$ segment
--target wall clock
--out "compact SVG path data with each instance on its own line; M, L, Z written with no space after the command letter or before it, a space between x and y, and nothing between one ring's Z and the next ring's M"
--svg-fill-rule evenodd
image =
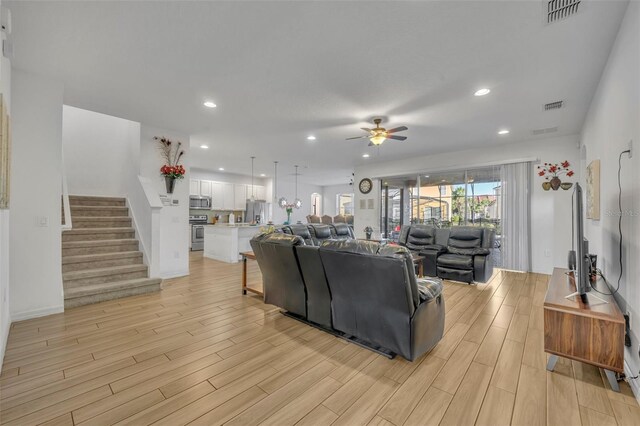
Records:
M360 192L364 194L367 194L372 190L373 184L370 178L365 178L361 180L359 184L359 188Z

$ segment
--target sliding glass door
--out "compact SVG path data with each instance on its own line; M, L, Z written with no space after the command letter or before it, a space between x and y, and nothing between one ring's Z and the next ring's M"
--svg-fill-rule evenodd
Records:
M501 266L501 187L500 166L463 170L427 173L416 176L398 177L382 180L381 219L381 230L383 238L396 241L401 226L406 223L431 225L442 228L458 226L473 226L493 228L496 232L496 243L494 249L494 258L497 266Z

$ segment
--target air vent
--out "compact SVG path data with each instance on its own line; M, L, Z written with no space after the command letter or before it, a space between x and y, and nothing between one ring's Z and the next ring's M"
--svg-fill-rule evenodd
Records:
M581 0L551 0L547 2L547 23L551 23L559 21L568 17L578 12L579 7L581 3Z
M536 136L539 135L547 134L556 132L558 131L558 127L552 127L548 128L538 129L532 130L532 135Z
M563 107L563 101L561 100L559 101L557 101L545 104L544 106L544 110L547 111L557 109L559 109Z

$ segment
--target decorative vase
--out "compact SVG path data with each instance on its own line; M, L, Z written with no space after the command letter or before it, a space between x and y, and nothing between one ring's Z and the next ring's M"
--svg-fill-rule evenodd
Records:
M546 181L542 183L542 187L545 191L549 191L551 188L551 183L547 181Z
M287 225L291 223L291 212L287 212L287 222L286 220L285 225Z
M550 181L551 188L555 191L556 191L559 189L562 182L561 181L557 176L554 176Z
M573 184L574 183L568 182L563 182L562 184L561 182L561 187L563 190L567 190L571 188Z
M172 177L166 176L165 175L165 180L166 190L167 194L172 194L174 190L175 186L176 179Z

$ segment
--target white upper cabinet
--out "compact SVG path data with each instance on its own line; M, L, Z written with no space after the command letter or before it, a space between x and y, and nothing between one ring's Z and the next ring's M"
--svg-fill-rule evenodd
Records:
M200 181L195 179L190 179L190 195L197 196L201 195L200 194Z
M223 201L223 206L222 210L234 210L234 185L230 183L222 183Z
M212 195L212 182L207 180L201 180L200 183L200 194L198 194L202 196L211 197Z
M223 183L216 182L212 182L212 190L211 188L212 196L212 201L211 205L212 210L224 210L224 196Z
M243 184L234 184L234 201L233 210L246 210L246 201L248 196L247 191L247 185Z
M266 200L265 187L260 185L254 185L253 188L253 193L252 191L252 187L251 185L247 185L247 198L250 198L253 194L256 200Z

